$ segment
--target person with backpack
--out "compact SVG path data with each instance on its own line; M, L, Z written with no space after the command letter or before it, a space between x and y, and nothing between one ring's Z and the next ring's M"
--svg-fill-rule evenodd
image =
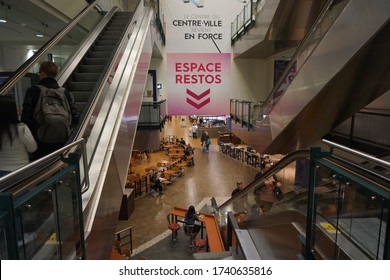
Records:
M51 60L40 63L39 74L40 83L27 89L23 104L21 119L30 129L38 145L38 149L32 154L32 159L36 160L59 149L64 146L70 135L71 128L78 124L80 115L75 103L73 95L67 90L59 86L55 78L58 72L57 66Z

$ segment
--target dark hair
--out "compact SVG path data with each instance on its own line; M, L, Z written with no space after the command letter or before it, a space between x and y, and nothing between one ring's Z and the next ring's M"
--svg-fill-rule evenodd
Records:
M186 214L186 217L190 217L194 215L195 215L195 207L191 205L191 207L190 205Z
M56 77L58 72L58 68L57 68L56 64L50 61L45 61L40 64L39 72L41 73L42 72L46 74L49 77L55 78Z
M0 96L0 136L1 138L5 137L5 134L7 134L12 144L12 140L11 124L16 124L20 121L18 119L16 103L13 97L9 96ZM0 150L2 149L1 145L2 141L0 141ZM15 128L15 132L17 136L17 131Z

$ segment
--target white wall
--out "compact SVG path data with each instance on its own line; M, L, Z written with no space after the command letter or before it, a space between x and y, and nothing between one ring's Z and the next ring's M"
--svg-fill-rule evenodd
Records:
M232 83L231 98L252 101L264 101L267 96L272 88L273 70L273 60L253 59L237 59L232 61L232 73L231 71Z
M19 68L21 64L25 62L30 56L28 54L29 50L25 48L25 46L6 46L2 47L2 54L3 58L0 62L0 70L3 71L14 71ZM34 70L30 72L36 72L39 70L37 69L32 69Z

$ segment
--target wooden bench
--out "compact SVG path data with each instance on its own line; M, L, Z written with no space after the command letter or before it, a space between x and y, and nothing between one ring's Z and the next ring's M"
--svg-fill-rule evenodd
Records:
M207 235L207 240L210 253L211 252L224 252L225 250L224 244L222 240L221 234L219 228L216 218L212 215L203 213L199 213L205 217L199 218L199 220L205 224L206 231ZM178 217L184 218L185 214L187 211L187 209L186 209L175 207L174 208L170 213L175 216Z

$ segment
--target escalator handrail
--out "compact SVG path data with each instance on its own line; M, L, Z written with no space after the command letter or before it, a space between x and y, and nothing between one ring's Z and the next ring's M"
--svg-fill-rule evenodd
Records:
M295 64L299 55L301 54L303 49L306 48L306 42L308 37L315 31L317 26L323 21L323 18L333 3L335 1L331 0L328 0L324 7L315 21L312 25L309 30L305 35L303 39L297 48L290 61L275 85L265 100L262 105L263 107L268 105L266 104L268 104L275 93L280 87L283 81L286 79L292 68ZM269 115L269 111L265 113Z
M230 204L237 199L239 199L247 194L248 192L253 191L254 187L259 185L264 182L267 178L271 177L289 164L298 158L306 157L310 156L310 150L297 150L288 154L276 163L268 170L263 174L248 185L241 191L236 195L229 199L225 202L219 206L215 207L217 211ZM389 163L358 151L353 150L333 142L327 140L323 140L323 142L331 147L336 147L346 152L363 157L377 163L381 164L385 164L386 166L390 166ZM369 173L373 176L375 176L375 180L380 179L388 181L388 178L385 178L379 174L375 174L368 170L360 166L351 163L348 159L340 158L332 154L328 159L333 162L335 160L343 162L343 165L347 163L355 168L359 169L361 171Z
M66 27L61 30L55 35L47 42L31 57L26 61L15 71L12 74L5 82L0 85L0 95L6 94L18 81L22 77L28 72L31 67L37 63L41 57L45 55L47 51L48 51L68 33L99 1L100 0L93 0L95 1L85 8L76 16L73 19Z
M249 192L253 190L254 187L259 185L263 183L265 179L270 177L278 172L289 164L296 159L310 156L310 150L306 149L302 150L297 150L292 152L288 154L280 160L273 165L263 174L248 185L236 195L232 197L225 202L219 206L216 207L216 211L217 210L221 209L227 205L232 203L235 200L240 198L245 195Z
M76 146L81 146L81 151L83 163L84 172L85 176L85 186L82 191L89 188L88 167L86 157L86 139L82 138L76 141L69 144L27 165L20 168L9 174L5 176L0 178L0 191L5 192L10 191L10 189L14 187L15 178L19 178L21 176L25 177L26 171L33 170L37 167L42 166L42 165L46 166L54 159L56 159L65 152ZM1 185L5 185L5 188L2 188Z
M370 155L357 150L351 149L347 147L331 141L324 139L322 139L322 142L332 148L336 148L340 150L363 158L369 161L377 164L381 166L386 166L384 167L390 168L390 163L386 161L379 159Z

